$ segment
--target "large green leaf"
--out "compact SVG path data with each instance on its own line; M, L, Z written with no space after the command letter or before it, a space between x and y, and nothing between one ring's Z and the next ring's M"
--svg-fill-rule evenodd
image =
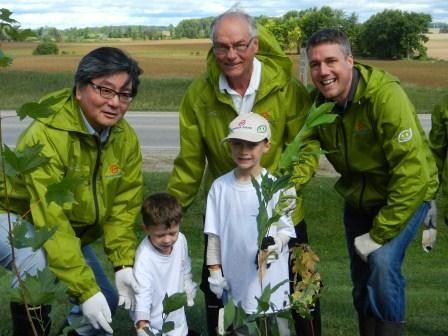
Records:
M20 287L9 289L11 301L18 302L23 302L22 294L23 294L28 304L36 306L42 304L48 304L52 302L62 294L66 292L67 287L62 281L58 281L52 272L47 267L41 271L38 271L37 276L32 276L28 275L22 282Z
M170 296L166 295L165 296L163 302L163 313L167 315L170 313L179 309L186 305L187 301L187 298L185 292L181 292L183 293L176 293Z
M22 120L28 116L32 118L46 117L49 116L55 112L50 108L50 107L52 103L54 100L47 100L41 103L33 102L29 102L24 104L16 111L18 116L20 120Z
M35 251L41 247L45 242L53 236L57 229L56 227L48 228L47 226L37 230L34 230L34 233L31 237L28 233L28 227L29 223L21 218L19 216L13 226L11 233L11 243L15 248L19 248L30 247Z
M236 308L232 300L229 300L224 306L224 330L228 330L228 328L234 324L234 320L236 315Z
M5 144L2 155L4 160L5 168L5 174L10 177L14 177L20 174L26 174L31 172L35 169L46 164L50 160L40 154L43 147L40 143L35 145L26 147L23 151L13 151Z
M65 203L77 203L72 190L81 182L81 178L76 178L64 177L61 182L49 185L45 197L48 203L54 202L57 204L62 206Z

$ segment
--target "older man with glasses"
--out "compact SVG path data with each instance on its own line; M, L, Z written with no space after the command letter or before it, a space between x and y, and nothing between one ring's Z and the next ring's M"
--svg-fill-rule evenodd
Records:
M291 61L282 50L272 34L261 27L257 27L253 18L237 8L233 8L215 18L211 25L212 47L207 57L207 71L190 85L182 101L180 109L180 152L174 163L174 167L168 183L168 191L178 198L185 210L189 207L200 190L201 182L205 183L204 191L208 191L213 180L234 168L229 148L220 141L228 134L228 124L238 115L253 112L260 114L269 121L272 134L272 148L263 156L262 165L272 172L277 168L279 158L287 143L291 142L302 126L310 103L310 98L306 90L291 74ZM205 265L207 256L204 255L203 277L201 287L204 292L207 309L207 326L209 335L215 335L216 331L218 311L223 303L210 291L208 280L209 272ZM296 320L299 335L313 335L320 334L320 315L316 310L313 328L310 321ZM297 206L300 220L296 224L298 239L302 242L308 242L301 201ZM309 157L309 171L314 171L318 160L314 157Z
M141 70L135 61L118 48L102 47L92 51L82 58L75 75L74 86L48 94L40 101L52 111L49 116L36 118L21 136L17 144L17 150L21 151L37 144L42 146L40 154L48 159L48 163L30 172L11 179L10 183L15 186L6 198L3 189L0 213L0 265L10 269L17 269L23 277L33 275L48 265L57 278L68 285L68 291L74 304L65 324L77 326L68 335L111 335L113 331L110 324L117 305L124 303L128 310L133 302L133 280L132 269L137 241L134 232L134 224L140 211L143 185L142 172L142 159L139 142L135 132L123 118L133 97L137 94ZM11 311L14 336L50 335L50 306L29 307L12 301ZM14 261L8 238L9 221L15 226L16 218L27 214L29 234L34 234L34 229L47 228L56 230L51 239L46 242L43 249L34 251L30 248L16 248ZM64 178L78 182L72 191L75 202L58 205L46 199L47 186L64 182ZM104 250L115 270L116 289L110 283L91 245L101 237L103 241ZM27 313L33 318L34 331ZM13 285L17 287L17 279L13 279Z

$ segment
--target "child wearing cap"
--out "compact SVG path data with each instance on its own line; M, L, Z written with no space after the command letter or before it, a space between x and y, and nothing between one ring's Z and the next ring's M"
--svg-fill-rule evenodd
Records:
M282 216L279 222L271 226L267 235L273 237L270 249L275 251L278 259L271 263L262 280L263 288L258 277L257 265L254 261L258 251L257 239L258 233L256 218L258 214L259 204L256 192L251 180L252 175L260 183L262 175L269 174L260 164L261 156L270 149L270 129L268 120L253 112L240 115L229 124L229 135L222 141L229 143L231 154L236 166L233 170L215 180L208 193L204 231L207 235L207 246L206 263L210 271L209 281L211 289L220 299L224 291L228 291L235 304L240 304L247 314L256 313L258 303L255 297L260 297L263 289L270 283L271 288L288 278L288 249L287 244L290 238L295 236L292 220L289 216ZM289 302L289 283L287 282L272 294L270 304L270 312L283 309ZM272 215L272 211L280 195L279 190L270 202L268 208L268 215ZM287 335L286 331L280 335Z

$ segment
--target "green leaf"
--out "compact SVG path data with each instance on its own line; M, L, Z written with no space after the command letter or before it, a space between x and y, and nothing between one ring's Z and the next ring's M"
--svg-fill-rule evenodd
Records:
M270 299L272 291L271 290L270 284L268 284L263 290L261 295L258 299L256 296L256 300L258 301L258 308L260 312L266 312L270 307Z
M163 313L167 315L170 313L179 309L186 305L187 301L187 298L185 292L181 292L183 293L176 293L170 296L166 294L162 303L163 303Z
M28 116L32 118L47 117L54 113L55 112L51 109L49 104L47 103L28 102L24 104L16 111L18 116L20 120L22 120Z
M175 329L175 325L174 321L164 321L162 328L162 333L163 335Z
M33 276L28 275L22 282L20 287L9 289L11 301L19 302L23 303L22 294L24 295L28 304L36 306L42 304L48 304L52 302L62 293L66 291L67 287L62 281L58 281L52 272L51 272L48 267L38 272L37 275Z
M236 313L236 308L232 300L229 300L224 306L224 330L226 330L235 323L234 322L234 321Z
M11 233L12 238L11 243L15 248L19 248L30 247L35 251L41 247L45 242L53 236L57 229L56 227L49 228L45 227L38 229L34 230L34 235L30 236L28 233L28 225L32 225L25 220L19 217L18 217L16 221L13 226Z
M34 145L26 147L23 151L12 151L8 146L4 145L3 153L2 154L5 164L5 174L10 177L14 177L20 174L27 174L31 172L35 169L46 164L49 160L49 159L40 155L43 145L39 144Z
M73 191L77 185L79 185L82 180L79 178L68 177L64 177L60 182L53 184L49 185L47 191L45 198L48 203L54 202L61 206L65 203L73 203L78 204L74 197Z

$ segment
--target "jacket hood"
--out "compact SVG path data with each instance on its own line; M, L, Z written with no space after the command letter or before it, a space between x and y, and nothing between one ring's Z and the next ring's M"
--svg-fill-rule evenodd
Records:
M361 82L360 80L360 84L365 85L366 82L367 85L361 94L363 97L368 99L376 95L377 91L381 90L389 84L393 83L400 84L399 79L391 74L381 69L377 68L367 65L355 62L354 67L359 71ZM355 101L357 101L361 98L359 90L355 97Z
M284 53L282 49L271 32L262 26L257 25L257 36L259 44L258 52L256 54L256 58L262 62L264 67L270 68L280 79L289 80L292 67L292 63L288 56ZM214 86L218 86L218 81L221 71L213 53L213 48L210 48L207 57L207 72Z

